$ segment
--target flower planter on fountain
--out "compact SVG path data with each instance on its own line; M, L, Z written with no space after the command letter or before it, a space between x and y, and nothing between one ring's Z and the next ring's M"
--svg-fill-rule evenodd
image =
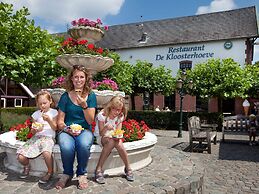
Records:
M71 70L75 64L83 66L90 71L91 74L94 75L98 72L104 71L105 70L112 66L114 62L113 59L112 59L108 57L104 57L100 55L80 54L65 54L57 57L56 59L59 64L69 70Z
M89 42L94 43L99 41L103 38L104 34L104 31L102 30L108 30L108 26L101 27L102 23L100 19L96 19L98 20L95 22L84 18L80 18L80 19L72 21L72 23L71 23L73 27L72 27L68 30L68 34L73 38L79 40L87 39Z
M110 101L112 97L117 96L125 97L125 93L120 91L104 90L100 91L98 90L94 90L92 91L96 94L97 100L97 104L98 108L102 108L104 105Z
M93 27L85 26L77 26L79 27L74 27L69 29L68 32L71 37L75 39L80 40L87 39L88 41L93 43L99 41L103 38L104 34L102 30Z

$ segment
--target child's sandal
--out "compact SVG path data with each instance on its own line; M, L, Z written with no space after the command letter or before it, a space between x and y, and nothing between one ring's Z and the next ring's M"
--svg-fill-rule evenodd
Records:
M128 169L127 171L126 167L124 170L126 177L127 180L130 181L134 181L134 178L133 173L131 169Z
M19 177L22 179L24 179L28 177L30 169L30 167L31 166L27 165L26 166L25 165L22 173Z
M105 184L105 179L102 171L96 171L95 174L95 181L100 184Z

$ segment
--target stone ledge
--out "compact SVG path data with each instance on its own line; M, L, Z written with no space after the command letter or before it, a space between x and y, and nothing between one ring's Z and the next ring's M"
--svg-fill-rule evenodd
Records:
M125 142L124 145L128 153L128 157L133 170L137 170L146 166L151 163L152 159L150 153L157 141L157 137L153 134L149 132L147 132L143 139L138 141L130 142ZM16 156L16 149L20 146L25 142L16 141L12 140L3 142L3 138L0 137L0 146L1 152L6 152L7 156L4 160L5 167L14 171L18 172L22 172L22 165L17 161ZM117 175L123 173L124 165L116 149L114 149L108 158L104 165L105 173L111 175ZM31 168L30 175L37 176L42 176L47 170L43 157L39 155L36 159L30 160L30 164ZM90 177L93 176L102 148L98 145L93 145L91 148L91 155L89 159L87 170ZM56 144L53 149L54 163L54 172L57 174L62 174L63 170L60 151L59 146ZM9 136L14 134L7 132L7 134L3 134L5 137ZM74 163L74 168L76 168L77 162Z

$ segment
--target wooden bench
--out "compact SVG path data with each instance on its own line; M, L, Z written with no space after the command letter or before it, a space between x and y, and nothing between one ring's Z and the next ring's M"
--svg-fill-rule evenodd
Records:
M217 138L217 131L215 130L217 126L217 124L207 124L202 127L202 125L200 121L200 118L196 116L192 116L192 117L188 119L189 140L190 146L190 150L191 152L196 151L200 152L207 151L210 155L211 153L211 142L213 141L215 145L216 144Z
M222 141L225 141L226 138L225 137L226 134L233 135L247 135L247 140L249 140L248 136L249 122L249 117L243 116L245 115L235 115L237 116L232 116L224 117L223 121L222 130Z

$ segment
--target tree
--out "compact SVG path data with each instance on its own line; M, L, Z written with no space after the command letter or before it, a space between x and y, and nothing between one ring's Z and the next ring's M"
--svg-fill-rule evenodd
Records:
M246 97L245 91L251 87L251 83L247 78L243 69L232 59L211 59L204 63L197 64L193 69L193 70L188 72L188 76L193 80L194 87L191 94L205 98L218 97L219 102L218 105L219 105L218 109L221 113L222 109L222 100L225 98Z
M172 76L171 74L171 70L167 69L163 66L155 67L150 63L146 61L142 61L138 60L136 64L133 67L133 93L131 94L132 104L132 109L135 109L134 98L134 96L140 93L148 92L149 93L160 93L166 96L168 96L175 92L175 80Z
M246 65L244 70L245 72L246 77L250 82L251 83L250 87L246 92L247 95L251 97L258 98L259 96L258 92L259 90L259 62L258 62L253 65L249 65L251 64Z
M102 81L104 77L105 78L109 78L113 80L118 84L119 88L119 90L124 92L127 94L131 94L133 91L132 87L133 81L133 69L131 64L130 64L126 61L122 61L117 53L113 52L108 56L114 60L114 64L108 69L105 71L99 72L95 77L94 75L94 80L98 81Z
M19 83L21 83L38 86L45 86L50 84L55 77L62 74L66 70L60 67L55 61L55 59L58 54L59 42L54 39L47 31L42 30L38 27L34 27L34 21L26 18L29 14L28 9L24 7L13 14L13 5L1 2L0 5L0 72L0 79L7 78ZM0 120L0 127L2 128L1 118ZM1 115L1 103L0 105L0 117ZM1 92L0 97L1 99Z
M140 93L148 92L151 93L161 93L164 95L170 95L174 92L175 88L175 80L171 74L171 70L167 70L164 66L155 67L151 64L145 61L137 61L136 65L131 65L127 62L121 60L118 54L114 53L109 57L112 57L115 61L113 66L107 70L99 73L94 77L94 81L95 80L101 81L104 77L110 78L117 82L121 91L123 91L127 94L131 95L132 109L135 109L134 97Z
M13 5L0 2L0 16L1 20L0 25L0 73L1 77L6 77L16 82L33 85L44 86L50 84L55 77L62 74L65 70L58 65L55 61L55 59L58 54L59 42L45 30L41 30L40 27L34 27L34 21L26 18L29 14L28 9L24 7L13 14Z

